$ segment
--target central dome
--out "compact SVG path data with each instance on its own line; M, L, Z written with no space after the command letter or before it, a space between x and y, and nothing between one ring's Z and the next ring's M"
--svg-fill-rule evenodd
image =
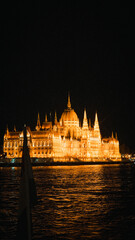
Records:
M67 109L65 109L61 116L60 122L62 126L63 123L65 126L72 126L70 125L75 126L79 126L79 119L77 115L74 110L74 109L71 108L70 96L68 94L68 100Z
M77 116L77 115L73 109L65 109L63 113L62 112L61 120L59 120L63 122L68 121L78 121L79 120Z

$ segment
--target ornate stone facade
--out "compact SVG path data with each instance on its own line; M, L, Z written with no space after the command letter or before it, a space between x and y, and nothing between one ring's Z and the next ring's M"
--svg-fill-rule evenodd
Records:
M68 96L68 102L67 107L64 111L61 116L60 121L57 121L57 116L55 112L54 124L47 120L47 115L45 116L45 120L41 126L39 113L38 115L37 124L34 131L31 131L30 127L27 127L27 133L28 143L30 151L30 156L33 158L53 158L54 161L60 160L65 161L69 159L76 160L81 160L88 161L92 160L97 161L105 159L117 160L121 160L121 155L119 151L119 142L116 135L115 139L113 135L109 138L103 139L101 137L97 113L95 114L95 118L94 127L92 128L90 122L88 125L86 110L84 110L84 114L83 123L80 127L80 122L78 117L74 110L71 107L70 96ZM7 154L7 158L19 158L22 156L23 132L17 132L15 128L11 133L7 128L4 138L3 150Z

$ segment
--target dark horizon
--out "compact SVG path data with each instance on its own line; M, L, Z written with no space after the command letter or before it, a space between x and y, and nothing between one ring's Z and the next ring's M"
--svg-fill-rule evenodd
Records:
M74 4L59 3L49 4L44 7L40 5L34 5L27 8L19 3L17 5L3 8L1 32L2 32L2 45L1 87L1 97L0 112L1 116L0 133L0 144L8 124L9 130L13 130L15 124L18 131L22 129L25 123L33 129L36 124L38 111L42 121L44 120L45 113L54 115L55 110L59 119L67 104L67 95L70 91L72 107L82 122L84 108L86 108L88 117L93 121L97 110L102 137L107 137L111 136L112 131L118 133L118 137L120 144L124 144L130 147L131 151L135 151L135 144L134 140L135 130L134 118L135 116L134 105L135 101L134 94L134 72L133 68L134 54L133 26L134 18L133 10L130 6L106 5L102 4L94 6L85 6L78 3Z

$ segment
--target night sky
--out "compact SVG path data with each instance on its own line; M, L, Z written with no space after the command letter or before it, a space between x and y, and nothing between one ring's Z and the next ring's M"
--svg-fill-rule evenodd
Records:
M134 10L132 6L122 5L105 5L103 3L92 5L87 5L83 2L73 1L55 1L51 1L43 6L37 1L26 6L19 1L18 5L12 4L3 6L1 18L1 63L0 77L1 81L0 98L0 143L2 144L3 135L7 125L11 131L16 126L17 130L22 130L25 123L34 129L37 119L38 111L43 122L47 112L49 118L53 119L55 109L59 119L64 109L66 108L68 92L70 92L72 106L82 122L84 108L86 107L88 119L90 117L93 125L95 113L97 110L102 137L109 137L113 131L118 133L118 138L121 144L125 143L133 151L135 151L135 109L134 64Z

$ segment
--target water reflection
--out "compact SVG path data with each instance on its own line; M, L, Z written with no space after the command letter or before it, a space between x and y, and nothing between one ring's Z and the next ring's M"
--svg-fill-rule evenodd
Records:
M122 167L116 166L112 166L114 167L97 165L98 166L63 167L57 167L46 169L40 169L40 174L45 173L45 192L42 188L38 187L38 189L42 190L39 194L41 203L46 203L46 205L40 204L44 213L43 217L44 223L42 227L45 236L52 238L56 235L58 240L62 236L68 239L86 238L96 239L94 238L102 239L103 232L109 233L112 238L114 227L116 230L115 234L118 234L121 222L123 219L125 225L125 217L130 208L128 205L129 199L126 195L127 190L127 176L123 176L120 171ZM45 223L46 219L51 225L51 230ZM36 208L35 213L40 212L40 210ZM44 181L40 183L37 178L37 184L42 184ZM124 236L121 231L122 240ZM42 224L41 220L40 224Z
M125 166L115 165L111 166L107 165L95 165L91 166L49 167L34 168L34 176L37 187L38 199L38 203L33 210L33 218L34 240L45 239L125 239L134 239L135 203L134 199L135 195L135 170L130 166ZM8 218L12 217L11 224L9 226L10 236L4 235L3 239L14 239L16 223L16 210L18 202L18 187L20 170L17 169L13 171L10 169L7 171L1 170L1 174L0 179L2 183L2 188L0 193L2 194L2 209L6 209L8 208L10 216L6 218L6 224L10 222Z

